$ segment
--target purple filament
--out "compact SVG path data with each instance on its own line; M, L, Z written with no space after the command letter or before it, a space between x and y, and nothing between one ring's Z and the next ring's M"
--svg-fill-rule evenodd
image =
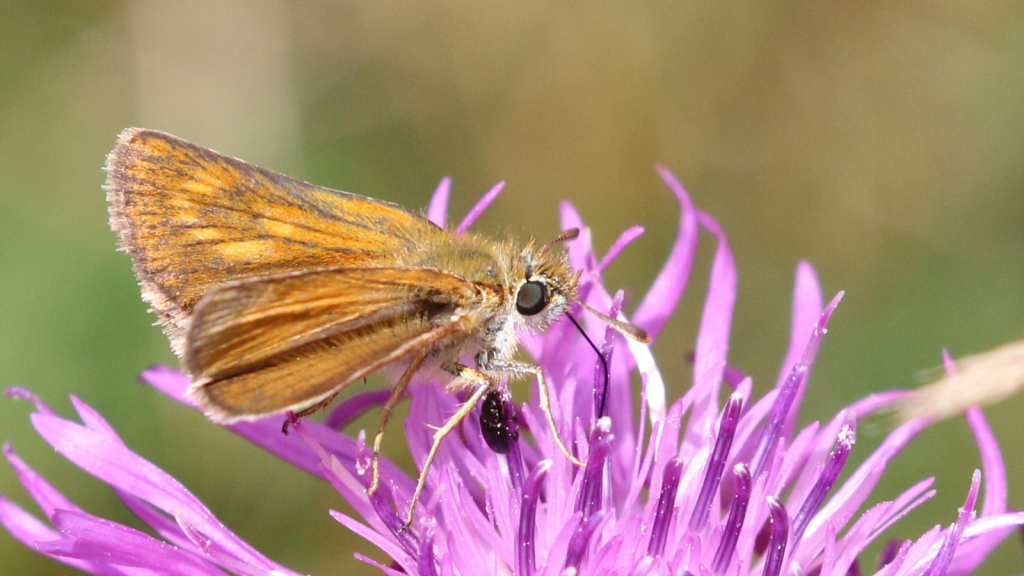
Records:
M413 557L419 557L421 546L419 539L410 527L406 527L403 521L388 503L383 494L387 489L383 482L374 493L369 496L370 503L380 519L396 538L405 550Z
M670 520L675 504L676 494L684 465L682 458L674 457L666 464L663 474L662 486L651 531L651 538L648 545L648 554L657 557L663 555L670 525Z
M590 453L583 476L575 510L582 513L585 520L601 508L603 491L604 467L609 454L614 436L610 431L611 421L607 418L602 418L597 423L592 433L590 441Z
M855 442L856 434L854 428L854 422L851 418L850 423L844 426L839 433L836 445L829 455L820 475L801 506L793 522L794 527L793 534L794 541L799 541L811 519L821 505L838 478L846 462Z
M565 565L565 569L573 568L577 569L581 566L583 559L593 535L602 522L605 516L605 511L601 510L585 520L582 521L571 537L567 548Z
M718 490L742 409L743 402L741 396L733 394L729 399L723 411L719 429L719 433L712 453L709 458L703 482L690 521L688 528L690 532L697 532L703 527L707 520L712 506L714 496Z
M829 319L843 294L841 291L821 314L801 358L793 367L785 382L778 390L778 394L773 404L769 418L765 425L751 461L751 470L754 477L759 475L771 451L775 448L777 441L795 400L807 379L816 356Z
M535 531L536 511L543 481L550 467L550 461L544 461L534 469L527 480L522 496L519 525L516 537L516 575L531 576L535 570L536 555L535 546Z
M770 515L770 533L764 570L761 576L779 576L784 558L788 539L789 520L784 507L776 497L768 497L768 504Z
M735 484L735 493L728 514L721 539L712 564L713 574L725 574L731 560L744 523L747 508L751 494L752 482L749 468L744 464L738 464L733 469Z
M417 565L419 572L422 576L438 576L435 565L435 556L433 552L433 533L425 535L423 543L420 549L417 561Z

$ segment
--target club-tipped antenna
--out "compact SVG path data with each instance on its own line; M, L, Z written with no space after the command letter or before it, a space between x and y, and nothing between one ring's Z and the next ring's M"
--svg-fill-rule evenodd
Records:
M565 230L555 237L545 242L542 246L544 248L554 244L558 244L573 240L579 236L580 232L579 228L573 228Z
M604 382L598 407L597 414L597 419L603 418L604 414L607 394L609 386L610 374L607 360L604 355L591 339L573 315L567 311L566 315L575 326L588 344L592 347L601 363L604 376Z
M581 301L576 301L579 305L602 320L610 327L621 334L634 340L641 343L649 343L650 339L649 335L644 329L624 321L613 318L594 309Z

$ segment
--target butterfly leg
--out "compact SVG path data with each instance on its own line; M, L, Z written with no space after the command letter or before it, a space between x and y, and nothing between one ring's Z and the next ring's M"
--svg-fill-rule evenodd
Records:
M330 405L340 392L334 393L312 406L290 414L285 420L282 425L282 433L287 435L290 427L300 419L313 414L325 408Z
M412 377L422 364L427 355L424 350L413 356L410 363L396 384L388 400L381 409L378 430L374 440L371 465L372 475L371 483L366 493L371 495L378 489L380 476L379 469L379 456L386 426L394 410L401 400Z
M550 392L542 370L540 366L515 361L495 362L495 369L512 374L532 374L537 378L540 397L540 407L546 418L553 435L553 439L558 447L569 460L578 466L582 467L586 464L574 456L569 450L560 435L550 404Z
M424 489L428 472L439 449L441 441L465 419L480 402L486 393L491 390L491 383L489 378L481 372L464 366L457 366L459 377L473 382L476 388L471 395L447 421L434 432L432 445L422 467L404 524L407 528L412 525L415 509Z

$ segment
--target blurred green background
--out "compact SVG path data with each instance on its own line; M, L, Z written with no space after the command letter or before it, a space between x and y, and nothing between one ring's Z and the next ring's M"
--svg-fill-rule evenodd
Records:
M793 273L799 258L815 264L827 295L846 290L815 369L803 420L828 419L842 406L872 391L914 385L914 372L938 364L943 346L959 357L1024 337L1024 8L1019 0L810 2L558 1L479 2L353 1L14 2L0 1L0 386L26 385L66 416L73 414L66 397L73 393L103 412L132 448L183 481L231 527L274 559L301 572L320 575L376 574L351 558L354 550L383 558L326 515L343 504L330 488L288 467L133 381L144 366L174 360L140 297L126 256L115 252L102 191L104 157L124 126L149 126L320 184L422 208L443 175L454 177L452 212L457 218L498 179L509 185L478 229L550 237L557 229L557 200L572 200L592 227L601 251L625 228L640 223L648 230L607 273L610 285L643 290L655 275L675 233L677 206L652 169L662 162L686 184L699 207L721 220L735 253L741 279L730 358L754 376L759 397L774 381L786 344ZM930 429L895 461L874 501L933 474L940 494L887 534L907 538L954 519L979 458L962 419ZM54 454L30 429L29 403L1 400L0 437L89 512L132 523L109 489ZM675 397L690 381L683 355L692 348L711 244L705 242L684 308L655 348ZM1022 398L987 410L1008 459L1011 506L1024 507L1024 453L1020 447ZM0 533L0 573L47 574L70 572L24 548ZM987 575L1022 571L1024 555L1013 538L982 569ZM856 453L863 457L886 433L889 423L862 424ZM0 492L25 506L31 505L8 467L0 465ZM401 434L393 434L385 452L407 462ZM874 571L875 558L863 558L865 572Z

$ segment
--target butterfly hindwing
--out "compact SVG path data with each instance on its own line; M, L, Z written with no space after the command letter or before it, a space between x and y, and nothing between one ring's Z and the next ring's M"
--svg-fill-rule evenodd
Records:
M196 380L193 391L213 416L226 421L310 405L349 384L417 350L473 334L482 321L478 312L480 299L484 297L476 285L457 276L431 268L336 268L234 282L212 290L195 308L185 344L184 365Z

